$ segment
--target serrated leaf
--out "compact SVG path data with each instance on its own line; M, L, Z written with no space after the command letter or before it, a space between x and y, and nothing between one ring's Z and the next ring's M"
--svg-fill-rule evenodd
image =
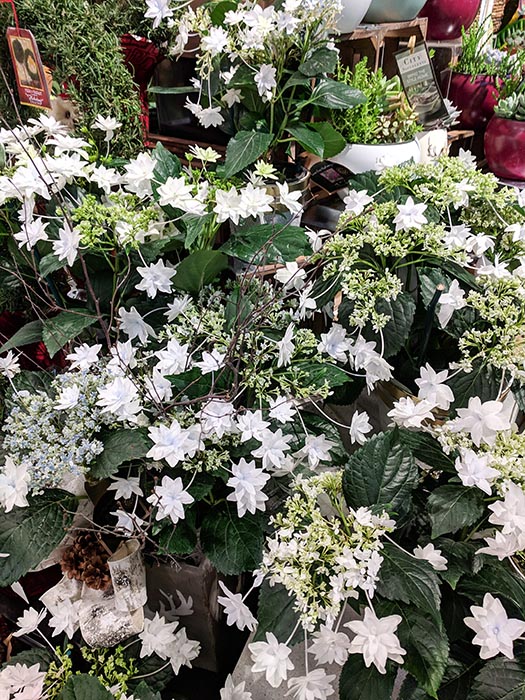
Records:
M321 135L324 144L322 158L328 159L340 153L346 147L346 139L328 122L314 122L309 125Z
M448 538L442 538L434 543L436 548L440 549L447 560L447 569L438 573L454 590L463 575L472 572L472 566L477 550L476 546L468 542L457 542Z
M323 47L314 51L308 59L299 66L299 71L309 77L315 77L325 73L334 73L336 68L338 55L336 51L331 50L325 47Z
M416 678L420 686L433 698L438 698L437 693L444 675L449 656L449 646L446 633L441 619L432 619L414 607L395 603L380 602L376 605L379 617L395 614L402 616L402 621L396 632L402 647L408 652L404 658L403 669Z
M195 511L189 507L185 512L185 518L181 520L175 526L171 523L165 526L156 537L157 537L161 550L172 555L187 556L193 553L197 544L196 519Z
M384 342L384 357L388 358L394 355L404 346L405 342L409 336L412 326L416 308L416 304L411 295L405 292L401 292L396 299L388 301L384 299L380 299L376 305L376 311L387 316L389 320L382 330ZM368 340L372 340L376 341L378 349L381 345L381 339L371 326L367 326L362 330L362 335Z
M360 104L366 103L366 98L361 91L342 83L329 79L325 78L318 81L308 101L308 103L332 109L349 109Z
M65 683L59 696L59 700L113 700L113 696L102 684L95 676L84 674L72 676Z
M262 224L236 231L220 249L224 253L250 264L260 265L295 261L298 257L311 255L312 251L308 238L302 228L294 226L289 226Z
M237 7L237 3L232 0L223 0L218 2L213 5L210 13L210 17L213 25L218 26L222 26L224 18L227 12L235 10Z
M212 380L211 373L203 375L199 368L194 368L178 375L170 375L169 379L175 390L175 399L179 396L187 396L188 398L195 399L207 396L210 392L212 384Z
M127 462L144 458L152 445L145 429L122 429L120 430L112 431L102 438L104 445L104 450L97 458L94 464L90 465L90 477L100 480L111 476L116 473L121 465Z
M454 658L450 658L439 694L439 700L465 700L470 697L469 692L471 685L473 670L476 666L475 662L468 665Z
M145 681L141 681L139 685L133 690L133 698L136 700L162 700L160 693L152 691Z
M44 371L37 371L23 370L13 378L13 383L18 392L23 391L29 391L33 393L41 392L48 393L53 379L52 375Z
M42 340L43 323L38 320L28 323L19 330L5 343L0 348L0 353L3 353L15 348L22 347Z
M136 649L132 647L124 652L125 656L134 660L137 670L136 678L129 679L128 684L130 694L145 681L140 679L147 676L147 685L151 691L160 693L168 684L173 678L173 671L171 666L154 654L148 657L141 659L136 657Z
M306 361L296 361L293 366L296 371L305 374L306 385L320 389L326 384L331 388L345 385L353 380L341 369L337 365L329 363L321 363Z
M156 161L152 181L152 189L156 197L157 193L159 187L166 182L169 177L177 178L181 172L181 167L180 160L172 153L165 148L161 143L158 143L152 153L153 157Z
M201 545L204 553L221 573L228 575L236 575L246 571L251 571L258 567L261 560L264 537L262 520L260 516L247 514L239 519L236 509L228 505L209 511L202 524L200 535Z
M470 398L478 396L482 402L498 399L501 381L501 375L492 367L475 364L473 370L469 373L462 372L452 377L448 383L454 394L455 400L453 404L453 410L467 406Z
M469 700L525 700L525 666L522 659L510 659L500 656L486 662L474 681Z
M0 587L6 587L17 581L30 570L38 566L62 541L71 523L78 504L77 498L69 493L58 489L48 489L41 495L28 497L29 507L15 508L8 513L0 512L0 552L11 555L2 559L0 570Z
M0 669L4 669L5 667L19 663L27 666L31 666L37 663L40 665L40 671L47 671L51 662L55 659L47 649L32 648L18 652L8 661L0 666Z
M342 670L339 683L339 696L340 700L392 700L392 695L397 669L395 670L389 665L386 670L386 674L380 674L373 664L368 669L364 664L361 655L350 655Z
M394 430L373 437L352 454L345 468L343 478L343 491L348 505L353 508L364 506L389 506L395 511L406 506L417 483L418 471L413 455L402 445L397 443Z
M181 261L176 268L176 273L172 280L173 286L180 290L195 294L199 292L204 286L212 282L228 265L227 257L221 252L213 250L199 250L192 253Z
M273 138L273 134L254 131L240 131L229 141L226 152L226 157L224 167L224 177L228 179L240 172L253 163L269 148Z
M42 338L50 356L53 357L70 341L77 337L82 331L96 323L99 319L95 316L87 315L84 309L80 309L77 311L63 311L56 316L45 320L43 324Z
M404 429L398 429L398 436L399 442L405 446L413 455L418 460L434 469L456 472L454 465L454 460L444 453L438 441L430 435Z
M430 696L419 685L413 676L407 675L403 681L400 691L400 697L404 700L430 700Z
M184 222L186 232L184 240L184 247L188 250L192 250L195 243L202 243L202 239L207 230L208 226L214 221L215 214L210 213L203 216L191 215L185 215ZM213 243L213 239L212 241L208 241L205 247L211 247Z
M460 485L449 484L438 487L428 498L428 510L432 528L432 539L444 534L457 532L461 528L472 525L481 518L484 512L484 502L482 492L478 489Z
M302 73L296 70L288 79L285 84L283 90L287 90L288 88L300 85L303 86L311 86L311 79L306 76Z
M441 597L438 577L430 564L423 560L415 559L401 550L397 546L387 543L382 551L384 559L380 570L378 592L389 600L400 601L414 605L434 618L439 617L439 612Z
M141 681L139 685L133 690L133 698L136 700L162 700L161 696L159 692L155 692L147 685L145 681Z
M296 626L299 618L298 613L294 610L295 598L280 583L272 586L265 580L260 590L257 616L258 624L253 641L265 641L266 631L274 634L280 642L285 643L289 638ZM295 644L303 639L303 630L298 628L290 643Z
M428 267L421 267L417 269L419 281L419 289L423 303L425 307L429 306L436 292L438 285L442 284L447 291L452 281L451 278L444 274L441 269Z
M62 268L67 264L67 260L59 260L57 256L53 254L48 254L42 258L39 264L39 271L42 277L45 277Z
M299 125L288 127L288 131L304 150L317 156L323 159L324 151L324 141L320 134L304 125Z
M506 598L510 602L520 611L525 610L525 583L523 579L514 574L506 562L500 562L489 556L477 555L484 556L484 564L481 570L474 574L463 576L457 587L458 593L467 597L477 603L481 602L486 592L490 592L494 596Z

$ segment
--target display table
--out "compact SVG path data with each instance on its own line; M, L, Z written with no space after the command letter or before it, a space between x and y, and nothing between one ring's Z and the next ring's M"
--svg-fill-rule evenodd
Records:
M397 73L397 68L394 53L403 48L413 36L418 42L426 39L428 18L417 18L407 22L375 24L362 24L349 34L343 34L337 39L342 63L352 67L365 56L367 56L369 66L376 71L380 66L388 77L391 77Z

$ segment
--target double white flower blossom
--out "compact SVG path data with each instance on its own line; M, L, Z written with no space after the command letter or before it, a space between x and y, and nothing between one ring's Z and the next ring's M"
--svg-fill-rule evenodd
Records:
M349 654L357 653L362 654L365 666L370 667L373 663L381 674L386 674L386 660L390 659L401 665L406 651L400 645L399 640L395 633L402 620L401 616L393 614L379 619L371 608L365 608L363 621L352 621L344 625L357 635L352 639L349 649Z
M227 500L235 502L237 507L238 516L242 517L248 512L254 514L256 510L265 511L268 498L263 489L270 477L263 469L257 468L254 461L246 462L245 458L241 458L238 464L232 464L232 476L227 482L227 486L235 490L227 496Z
M480 646L480 658L485 659L492 658L500 653L511 659L514 658L513 642L525 633L525 622L513 618L509 618L500 600L489 593L485 593L482 606L471 606L472 617L464 617L464 624L476 633L473 639L473 644Z
M241 630L247 629L250 631L254 631L257 625L257 621L248 607L243 601L243 597L240 593L234 594L228 589L222 581L219 581L219 585L225 596L218 596L218 603L223 606L227 617L227 625L234 626Z
M291 648L280 642L273 633L266 632L266 641L255 642L248 645L253 660L252 673L264 673L266 681L274 688L278 688L288 677L288 672L294 669L294 665L289 658L291 652Z
M167 475L162 478L161 485L154 486L153 494L146 499L150 503L154 506L157 506L156 520L161 520L169 517L175 525L186 516L184 506L189 505L194 502L194 498L186 491L180 477L173 479Z

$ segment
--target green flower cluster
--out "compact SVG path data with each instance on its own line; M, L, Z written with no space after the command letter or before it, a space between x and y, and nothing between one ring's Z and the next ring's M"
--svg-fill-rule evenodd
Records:
M152 228L159 220L159 210L154 206L145 207L139 198L135 195L123 193L113 193L108 196L106 202L101 202L95 195L86 195L79 207L72 212L72 219L80 235L81 245L93 249L100 249L104 251L110 251L116 248L137 249L150 233Z
M373 594L382 558L379 554L382 547L381 536L393 529L394 523L385 512L374 514L364 507L355 512L348 509L342 494L342 473L327 472L321 475L297 479L292 494L285 503L283 509L271 520L276 532L267 542L268 549L264 556L262 569L272 583L281 583L295 599L295 607L305 628L312 630L320 620L335 620L347 598L357 597L357 588Z

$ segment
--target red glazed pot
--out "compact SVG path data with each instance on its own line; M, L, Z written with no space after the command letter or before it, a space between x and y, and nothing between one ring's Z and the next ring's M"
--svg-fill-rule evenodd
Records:
M481 4L481 0L428 0L419 16L428 18L428 25L427 40L446 40L455 39L460 37L462 27L468 28L473 22L477 14Z
M461 112L459 119L460 124L464 129L484 130L494 114L494 109L499 95L498 82L495 77L482 75L473 78L469 75L445 71L442 75L442 91Z
M494 116L490 121L485 132L484 141L485 155L490 169L497 177L507 180L525 181L525 122Z

